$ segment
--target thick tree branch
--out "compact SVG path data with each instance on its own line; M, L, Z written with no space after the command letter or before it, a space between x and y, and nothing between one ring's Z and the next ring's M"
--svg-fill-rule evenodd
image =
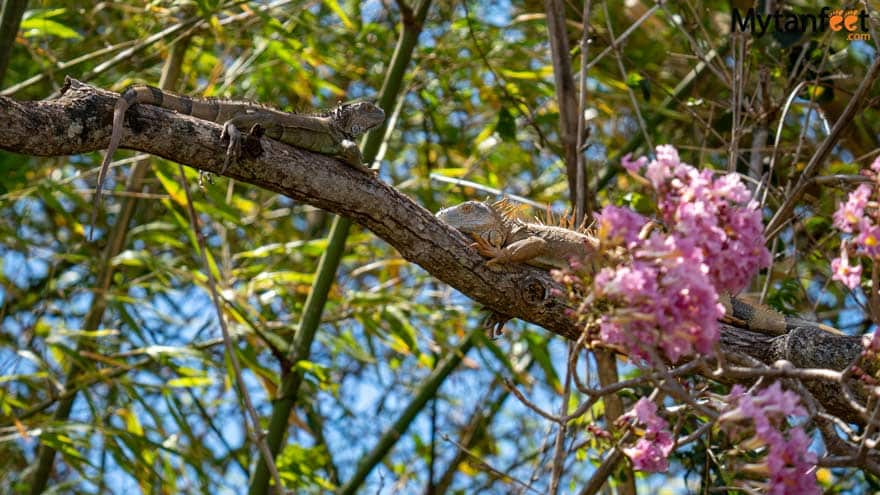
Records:
M580 332L563 310L566 302L552 296L550 289L557 287L546 272L524 265L508 266L491 271L463 235L435 219L431 213L382 181L352 168L333 158L304 151L265 138L261 141L262 153L230 167L225 175L287 196L354 220L395 247L404 258L419 265L436 278L456 288L469 297L495 311L531 322L565 338L576 340ZM109 139L111 119L117 94L70 80L62 96L50 101L20 102L0 96L0 149L37 156L55 156L83 153L104 149ZM219 125L149 106L136 105L128 111L122 146L157 155L198 169L220 173L226 145L221 142ZM725 354L743 353L769 364L779 359L785 359L798 366L841 370L862 351L857 338L825 334L804 340L795 332L775 338L724 325L721 346ZM841 402L839 387L832 383L828 390L812 390L826 409L849 421L859 423L857 414Z

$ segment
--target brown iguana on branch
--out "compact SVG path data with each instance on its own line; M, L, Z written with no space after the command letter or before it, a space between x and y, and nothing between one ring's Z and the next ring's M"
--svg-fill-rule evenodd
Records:
M597 252L597 240L590 235L570 229L522 221L506 200L491 204L475 201L469 201L439 211L435 217L476 240L472 246L482 255L489 258L487 265L508 262L519 262L545 269L569 269L569 260L574 259L586 265ZM811 327L839 335L841 331L823 324L786 316L770 308L724 294L719 299L727 311L723 321L757 332L772 335L781 335L796 327Z
M477 201L469 201L439 211L435 217L476 240L474 246L481 255L489 258L487 265L508 262L519 262L546 269L565 269L570 267L569 260L588 260L596 253L598 245L595 238L580 232L560 227L524 222L513 213L508 202L503 200L492 205Z
M372 103L364 101L344 103L323 114L300 114L285 112L251 102L181 96L147 85L132 85L123 91L115 107L110 142L99 172L93 203L92 230L101 201L102 186L113 155L121 141L125 113L129 107L135 104L147 104L223 125L221 139L230 140L221 173L225 172L230 162L236 161L241 155L241 128L254 135L262 135L287 144L319 153L338 157L354 167L372 173L372 169L363 165L361 152L354 140L370 129L381 124L385 118L384 111Z

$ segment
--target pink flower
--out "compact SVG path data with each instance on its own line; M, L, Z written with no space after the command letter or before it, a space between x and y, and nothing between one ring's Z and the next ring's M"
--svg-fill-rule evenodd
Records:
M658 349L672 362L696 352L709 354L719 337L718 320L723 314L723 308L718 302L718 296L708 277L708 268L702 261L702 255L692 242L656 231L635 251L631 262L603 269L595 278L593 293L612 303L613 308L603 315L600 324L600 336L606 343L621 345L634 357L648 360L652 349Z
M614 308L600 319L600 335L606 342L622 345L635 357L645 359L657 348L672 362L695 352L710 353L719 336L717 320L721 315L717 290L736 292L746 286L758 270L769 265L770 255L764 244L761 211L737 175L716 176L708 170L700 171L681 161L676 148L667 145L657 147L655 160L624 158L624 164L631 172L645 167L644 174L657 193L659 216L667 231L656 231L639 245L638 234L649 219L619 207L606 207L597 217L598 237L610 246L623 244L633 252L631 259L602 270L594 280L594 293L609 300Z
M880 352L880 327L878 327L870 334L865 334L862 339L862 343L866 350L872 353L876 353Z
M668 468L668 457L672 450L674 443L672 436L668 429L668 423L657 414L657 405L643 396L634 405L632 409L622 416L620 420L628 420L641 425L644 429L644 435L633 446L623 448L623 453L630 458L635 469L648 472L665 472Z
M611 245L623 245L627 247L632 247L638 240L639 233L644 226L648 222L647 218L629 209L608 205L603 208L600 212L595 214L596 222L597 236L601 242Z
M864 210L870 197L873 188L867 184L860 184L857 189L849 194L846 203L839 203L838 207L833 216L834 226L840 230L847 233L853 233L853 227L858 225L865 217Z
M730 432L743 433L741 425L748 422L753 425L754 437L743 443L748 444L760 443L767 446L767 455L762 462L768 472L766 493L785 495L817 495L822 493L816 482L815 473L816 455L809 450L810 440L801 427L790 427L784 432L788 416L805 416L806 412L800 404L799 397L794 392L783 390L779 382L775 382L771 386L761 390L754 395L745 395L743 387L735 386L727 398L732 408L719 416L719 423ZM754 462L754 458L750 458L748 462Z
M880 173L880 155L878 155L869 167L875 172Z
M668 456L671 449L671 442L662 445L642 438L636 442L635 446L621 449L631 459L634 469L647 472L664 472L668 470Z
M634 419L639 423L643 424L647 429L657 431L663 430L668 426L667 422L657 415L657 405L646 397L642 397L634 404L632 408L623 415L621 419Z
M632 154L627 154L622 158L621 163L624 168L632 172L638 172L649 160L645 157L641 157L636 160L631 160Z
M831 267L833 274L832 279L839 281L849 288L854 289L859 286L861 280L862 268L860 264L853 266L849 264L846 242L841 245L841 256L832 260Z
M877 258L880 254L880 228L875 225L863 223L860 227L860 231L855 241L860 253L872 258Z

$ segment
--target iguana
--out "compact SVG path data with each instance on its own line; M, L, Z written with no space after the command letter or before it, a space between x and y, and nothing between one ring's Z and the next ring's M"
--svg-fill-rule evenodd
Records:
M468 201L455 206L443 209L436 214L437 218L474 239L473 247L483 256L489 258L487 265L509 262L519 262L546 269L555 268L561 269L570 267L569 262L572 258L586 265L597 252L597 240L588 234L570 229L523 221L514 214L506 200L490 204L477 201ZM724 294L720 299L726 310L726 314L722 321L739 325L753 331L773 335L781 335L796 327L813 327L839 335L839 330L819 323L786 316L770 308Z
M509 262L520 262L546 269L556 268L561 269L569 268L571 259L578 261L589 260L597 251L597 243L596 239L584 233L560 227L524 222L512 213L508 203L504 200L493 204L471 201L440 210L435 217L476 240L474 246L481 255L489 258L487 265Z
M155 106L223 125L221 139L229 141L221 175L241 154L241 129L307 150L338 157L353 167L372 173L372 169L363 165L361 153L355 141L360 136L370 129L382 123L385 118L384 111L371 102L363 101L344 103L323 114L301 114L285 112L251 102L181 96L151 86L139 84L130 86L124 90L115 106L110 142L99 172L93 203L92 227L101 202L102 186L113 155L121 141L125 113L129 107L135 104L145 104Z

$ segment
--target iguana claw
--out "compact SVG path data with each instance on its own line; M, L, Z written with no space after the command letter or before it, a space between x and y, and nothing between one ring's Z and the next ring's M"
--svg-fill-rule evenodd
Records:
M231 161L233 163L237 162L241 155L241 144L242 142L241 133L235 125L231 122L225 122L221 135L221 141L228 140L227 150L223 165L219 174L224 175Z
M487 266L493 266L500 262L504 261L505 257L505 253L504 250L493 245L477 234L471 234L471 237L476 241L470 245L470 246L476 250L481 256L491 258L485 262Z
M377 175L379 171L365 165L363 162L362 154L357 144L353 141L347 139L343 139L340 144L341 151L339 155L346 163L356 168L373 175Z
M504 326L512 317L500 313L496 311L490 310L482 320L481 325L486 332L488 339L495 340L504 335Z

